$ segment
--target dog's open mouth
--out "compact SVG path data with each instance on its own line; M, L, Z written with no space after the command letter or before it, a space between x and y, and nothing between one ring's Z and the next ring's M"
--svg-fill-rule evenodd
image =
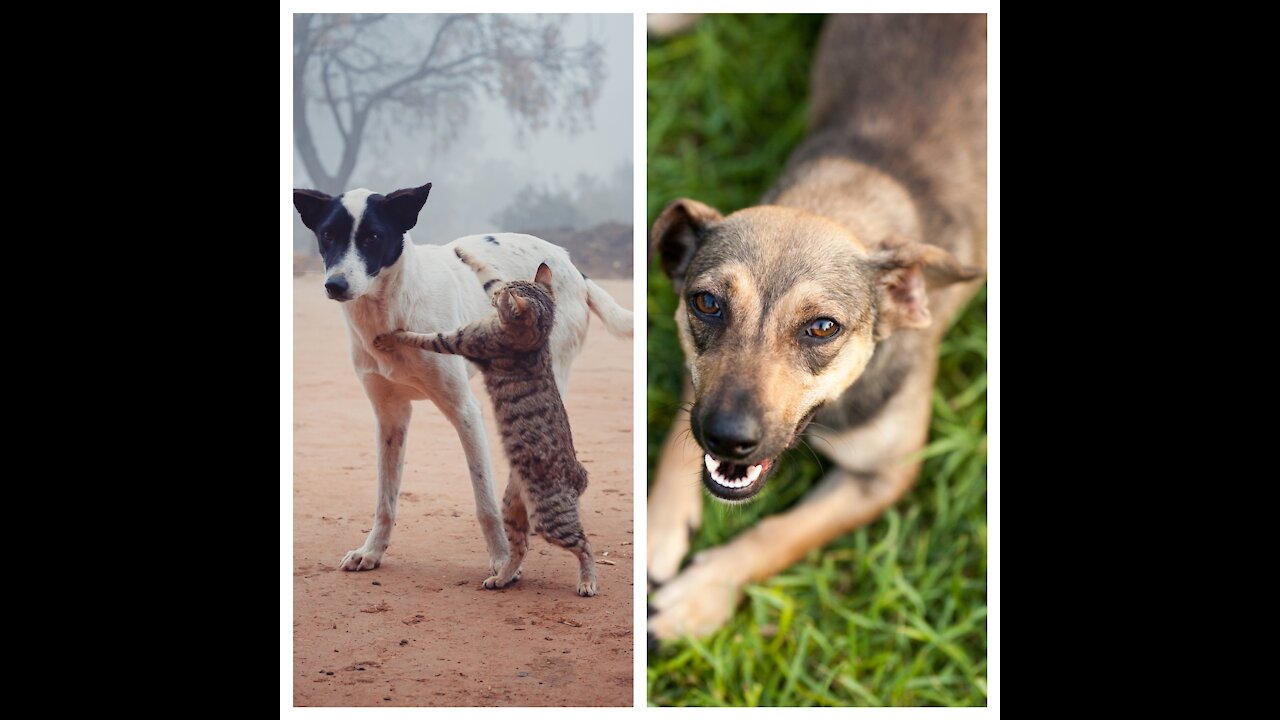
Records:
M703 478L704 484L712 495L721 500L732 502L748 500L762 490L766 478L775 461L771 458L752 465L738 464L720 460L709 454L704 454L704 460L707 471Z

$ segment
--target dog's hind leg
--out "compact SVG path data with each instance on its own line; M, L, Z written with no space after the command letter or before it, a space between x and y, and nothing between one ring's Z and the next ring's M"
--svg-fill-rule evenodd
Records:
M401 483L406 437L412 410L410 399L397 393L381 377L370 375L365 378L365 390L373 406L377 422L377 494L373 526L363 546L347 553L340 564L341 569L349 571L371 570L379 566L382 558L388 547L392 529L395 523L397 502Z
M462 444L473 489L477 517L483 533L490 562L490 575L496 575L504 566L508 557L508 546L496 493L496 487L489 446L479 403L469 387L464 361L460 358L452 358L441 364L440 383L432 399L447 419L453 424Z
M678 410L659 455L653 483L648 492L647 551L647 567L649 580L655 584L665 583L675 576L689 547L691 536L701 524L703 492L700 475L703 471L703 452L691 435L688 408L692 401L692 391L686 376L682 408Z

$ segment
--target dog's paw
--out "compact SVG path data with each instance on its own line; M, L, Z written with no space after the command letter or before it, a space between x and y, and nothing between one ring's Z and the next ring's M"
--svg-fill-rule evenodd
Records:
M598 591L597 581L593 578L585 581L580 581L577 586L577 595L585 597L591 597L596 595Z
M389 352L398 346L399 337L403 330L397 330L392 332L375 336L372 343L377 350L384 352Z
M694 562L673 580L662 586L653 596L651 614L648 620L648 633L658 640L669 640L688 635L698 637L710 634L729 620L743 595L742 588L745 582L742 571L746 563L735 560L733 548L722 547L706 551L695 557Z
M483 583L484 589L500 589L511 585L520 579L520 571L517 571L510 580L503 582L500 576L494 575L486 579Z
M347 571L363 571L375 569L380 565L382 553L374 553L360 548L348 552L340 564L340 569Z

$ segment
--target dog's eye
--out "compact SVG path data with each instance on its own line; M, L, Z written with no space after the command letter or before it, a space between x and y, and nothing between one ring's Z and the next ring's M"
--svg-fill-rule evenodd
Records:
M712 293L704 292L695 296L694 301L694 307L698 312L708 316L717 317L721 316L721 309L717 299Z
M820 318L810 323L806 330L806 334L812 337L819 338L828 338L837 334L840 329L840 325L830 318Z
M369 234L364 236L361 240L361 244L365 246L371 245L377 242L378 238L378 234Z
M321 236L321 239L325 242L332 242L334 239L334 233L331 231L324 231Z

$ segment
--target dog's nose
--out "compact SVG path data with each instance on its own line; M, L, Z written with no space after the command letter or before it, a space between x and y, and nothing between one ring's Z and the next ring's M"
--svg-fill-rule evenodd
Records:
M342 276L336 276L327 280L324 286L330 299L335 298L345 295L349 288L347 281Z
M703 434L709 450L718 458L725 460L742 460L752 453L759 445L761 432L759 420L750 414L724 413L712 416L703 426Z

